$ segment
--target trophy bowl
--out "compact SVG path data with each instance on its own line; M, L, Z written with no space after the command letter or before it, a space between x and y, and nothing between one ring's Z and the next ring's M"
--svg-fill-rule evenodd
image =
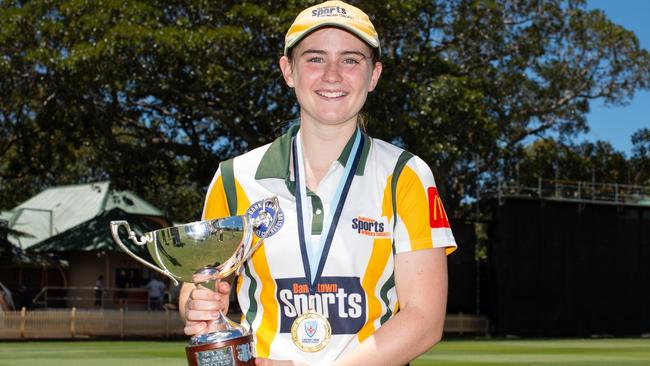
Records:
M277 197L263 200L263 205L272 209L263 212L254 219L247 216L233 216L189 223L147 232L139 238L131 229L127 221L112 221L110 225L113 238L123 251L147 267L168 277L177 285L181 282L191 282L197 285L218 281L234 273L238 273L244 263L262 243L276 222L279 210ZM229 319L221 313L218 319L214 320L210 327L216 331L193 336L186 350L189 366L225 366L254 365L252 337L244 328ZM155 264L150 263L133 253L120 239L119 230L121 226L125 227L128 237L134 244L146 247ZM253 245L254 231L261 232L263 233ZM200 282L194 280L201 277Z

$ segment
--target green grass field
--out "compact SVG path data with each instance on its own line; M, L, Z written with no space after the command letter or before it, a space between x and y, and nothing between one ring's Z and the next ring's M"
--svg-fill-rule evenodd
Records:
M528 365L542 366L577 365L614 366L650 366L650 339L590 339L588 340L479 340L475 341L457 340L446 341L411 364L415 366L441 365L446 366ZM186 365L184 353L185 342L111 341L98 341L58 342L0 342L0 366L159 366Z

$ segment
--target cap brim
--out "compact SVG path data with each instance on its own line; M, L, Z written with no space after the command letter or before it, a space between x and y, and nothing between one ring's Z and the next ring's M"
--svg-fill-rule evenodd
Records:
M298 43L307 36L315 31L325 27L333 27L345 30L355 35L371 47L377 49L380 54L381 52L379 42L372 39L365 34L351 27L335 22L325 22L314 26L308 30L304 31L301 35L295 38L289 43L285 44L284 53L285 56L288 56L287 51Z

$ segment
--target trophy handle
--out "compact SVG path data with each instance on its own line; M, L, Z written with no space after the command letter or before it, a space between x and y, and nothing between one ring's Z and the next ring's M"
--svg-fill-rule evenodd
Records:
M171 272L166 269L162 269L154 265L134 254L119 238L119 227L124 226L128 234L128 239L132 241L135 245L144 246L148 243L154 243L154 234L151 232L145 234L138 239L136 234L130 227L127 221L121 220L110 222L112 236L115 241L120 247L124 251L131 257L153 270L171 279L175 286L179 285L178 281Z

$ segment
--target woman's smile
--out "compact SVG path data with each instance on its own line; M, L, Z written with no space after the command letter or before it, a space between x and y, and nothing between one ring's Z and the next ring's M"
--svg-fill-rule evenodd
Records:
M316 90L316 94L327 99L340 99L348 95L348 93L344 91L336 90Z

